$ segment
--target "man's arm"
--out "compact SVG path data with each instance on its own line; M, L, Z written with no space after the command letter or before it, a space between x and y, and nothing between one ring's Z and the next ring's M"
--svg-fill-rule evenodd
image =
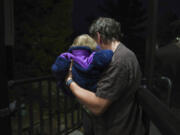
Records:
M99 97L97 97L95 93L83 88L79 86L76 82L73 81L69 84L69 88L79 101L79 102L87 107L87 109L88 109L95 115L99 115L103 113L108 107L111 103L111 101L107 99ZM68 74L65 80L67 83L70 80L72 80L72 68L73 62L71 59L71 62Z
M99 115L103 113L108 107L111 103L111 101L107 99L101 98L96 96L95 93L94 93L90 91L80 87L78 84L73 81L70 85L69 87L73 94L74 94L81 104L85 105L94 115Z

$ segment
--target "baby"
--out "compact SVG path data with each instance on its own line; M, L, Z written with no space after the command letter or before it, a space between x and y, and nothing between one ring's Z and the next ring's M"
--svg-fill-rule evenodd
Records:
M56 59L56 60L52 66L52 72L58 81L58 83L59 87L63 89L65 88L64 86L65 78L68 72L71 60L72 59L73 60L72 73L73 80L80 86L93 92L96 92L97 84L97 83L100 78L101 73L104 71L111 61L113 54L114 53L110 50L101 50L94 39L92 39L88 34L85 34L78 36L74 41L72 45L67 52L60 54ZM69 93L71 91L63 91L68 94L72 95L73 94Z

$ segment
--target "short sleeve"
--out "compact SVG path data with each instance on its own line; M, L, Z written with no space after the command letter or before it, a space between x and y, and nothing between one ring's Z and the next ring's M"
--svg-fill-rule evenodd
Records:
M125 91L128 84L128 70L126 65L122 63L116 63L112 64L112 62L107 69L103 74L97 85L97 87L96 96L112 100L113 101L119 98Z

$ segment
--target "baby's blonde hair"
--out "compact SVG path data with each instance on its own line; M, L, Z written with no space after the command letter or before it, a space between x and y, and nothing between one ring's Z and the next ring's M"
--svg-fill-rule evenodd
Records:
M75 38L75 40L73 42L72 46L86 46L92 49L93 50L95 50L97 46L97 45L96 41L87 34L83 34Z

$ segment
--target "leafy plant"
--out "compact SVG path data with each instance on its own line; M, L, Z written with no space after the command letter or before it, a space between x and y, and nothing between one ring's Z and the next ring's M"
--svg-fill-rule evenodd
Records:
M71 43L66 39L70 36L72 32L71 23L72 1L73 0L20 0L15 0L14 4L15 8L15 31L16 35L15 48L15 73L16 71L15 77L18 78L29 76L37 76L47 74L51 72L51 66L55 59L59 54L67 49Z

